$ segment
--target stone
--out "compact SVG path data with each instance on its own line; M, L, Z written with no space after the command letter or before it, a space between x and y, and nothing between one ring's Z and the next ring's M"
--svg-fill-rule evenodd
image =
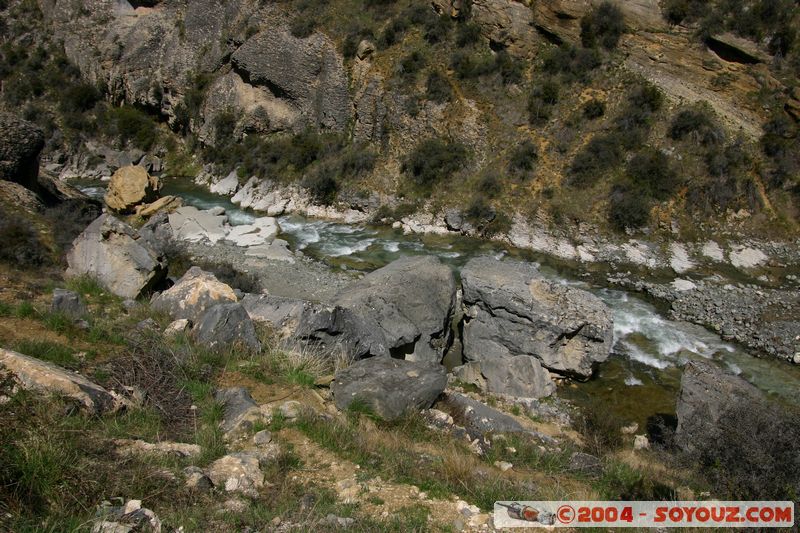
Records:
M768 256L760 250L755 248L738 246L733 248L729 253L730 264L739 269L751 269L762 265L768 260Z
M51 313L62 314L74 318L79 318L87 314L87 308L78 293L64 289L56 288L53 292L53 298L51 308Z
M232 288L226 284L219 281L214 274L204 271L198 267L191 267L172 287L154 297L151 306L154 311L168 313L174 320L187 319L196 325L208 309L218 304L236 303L238 300Z
M149 204L137 205L134 209L136 215L143 218L149 218L160 212L170 213L183 206L181 198L169 195L160 198Z
M675 434L675 442L682 450L691 451L703 446L703 442L714 436L724 422L723 416L728 408L737 401L744 401L748 403L765 402L764 394L742 378L725 372L711 362L690 361L684 369L676 410L678 422Z
M272 435L270 431L266 430L262 430L258 432L253 436L253 443L257 446L261 446L269 444L272 442Z
M44 146L44 135L41 129L32 123L21 119L9 113L2 112L0 116L0 180L15 182L30 190L36 191L39 187L37 182L39 171L39 155Z
M224 411L223 420L220 425L225 433L230 433L235 432L242 433L250 429L254 422L268 421L261 410L247 390L241 387L221 389L215 393L215 400L223 406Z
M193 333L195 340L210 347L223 347L240 346L256 352L260 351L261 345L257 337L253 323L244 308L238 302L228 304L219 304L212 307L202 316L194 328Z
M521 355L516 357L510 356L498 356L466 364L452 370L461 382L474 384L486 392L528 398L541 398L549 396L556 390L555 383L551 380L548 372L541 365L538 359L530 356Z
M202 211L192 206L183 206L169 214L169 224L175 239L197 243L206 241L213 245L225 238L229 231L226 214L211 210Z
M80 236L76 238L67 254L68 267L66 277L88 276L95 279L110 292L123 298L135 298L152 289L165 277L167 269L166 261L128 225L108 214L103 214L88 226Z
M368 40L362 40L359 44L357 48L356 55L360 60L364 60L373 54L376 50L375 44Z
M210 192L225 196L229 196L235 193L239 187L239 179L236 171L232 171L228 176L212 184L209 188Z
M117 439L114 442L116 449L116 453L122 456L143 455L147 455L170 456L182 458L194 457L199 456L202 450L200 446L195 444L172 442L165 442L149 443L143 440Z
M545 368L554 372L579 379L589 379L595 366L609 358L613 337L613 321L610 309L597 297L585 291L544 279L534 264L499 260L492 257L481 257L470 260L462 270L463 302L465 315L463 330L464 357L468 361L481 361L504 356L530 356L538 359Z
M634 442L633 444L634 450L642 450L650 448L650 443L648 437L645 435L636 435L634 438Z
M570 456L569 465L569 470L575 472L590 474L597 474L603 471L603 463L601 459L593 455L582 452L575 452Z
M336 405L342 411L347 410L354 401L362 402L384 420L395 420L410 412L429 408L444 390L447 383L446 371L441 365L433 363L407 361L385 357L373 357L356 362L337 373L331 388Z
M279 412L285 419L290 421L298 418L302 410L302 405L299 401L291 400L283 403L279 408Z
M198 467L192 466L185 468L183 472L185 476L185 486L191 490L202 491L206 491L211 489L213 485L209 477Z
M303 341L321 345L328 349L342 349L357 359L374 356L403 358L413 361L440 362L449 344L451 322L455 307L456 287L452 271L432 255L402 258L365 276L337 294L328 306L321 306L304 312L295 336Z
M126 166L119 169L112 175L104 200L106 204L111 210L121 213L131 212L136 206L152 202L157 199L160 183L158 178L149 175L146 169L140 166Z
M169 324L164 330L163 335L168 338L173 338L180 335L185 334L189 330L191 326L191 322L187 319L178 319Z
M236 71L244 74L250 85L266 88L291 107L299 109L306 125L318 128L343 132L351 121L353 113L349 92L349 81L342 58L333 42L318 31L307 38L295 38L283 27L271 27L250 38L232 54L231 61Z
M0 366L10 372L23 388L41 393L58 395L67 398L76 404L80 409L88 414L97 415L117 412L128 404L120 397L89 380L80 374L69 371L52 363L44 361L6 349L0 348Z
M262 259L268 261L279 261L291 263L295 262L294 256L289 247L289 243L284 240L275 238L271 243L252 246L248 247L245 253L246 256Z
M270 244L275 238L278 232L278 225L276 220L272 217L262 217L254 220L251 224L234 226L226 236L225 240L241 247L246 247Z
M241 303L253 321L267 325L277 331L282 331L288 334L294 333L302 315L312 304L307 301L270 295L247 294L242 298Z
M488 406L463 394L449 391L437 405L437 407L449 413L464 426L471 438L483 438L485 434L515 433L521 433L526 431L517 420L510 416Z
M91 529L92 533L125 533L137 531L146 531L154 533L162 533L162 523L156 514L149 509L142 507L142 500L129 500L123 504L115 506L108 502L103 502L98 508L95 520Z
M513 464L505 461L495 461L494 466L495 466L502 471L500 472L505 472L513 468Z
M260 467L260 461L257 455L245 451L224 456L213 462L207 469L207 475L215 487L223 489L227 492L237 492L254 497L258 495L258 490L264 486L264 475Z

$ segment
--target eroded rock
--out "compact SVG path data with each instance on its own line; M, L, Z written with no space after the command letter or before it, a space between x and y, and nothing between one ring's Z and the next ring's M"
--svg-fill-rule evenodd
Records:
M168 313L174 320L187 319L196 325L208 309L216 305L226 303L236 303L238 299L232 288L226 284L219 281L214 274L204 271L198 267L191 267L174 286L156 296L151 303L153 310Z
M146 169L140 166L128 166L118 169L112 176L104 200L109 209L122 213L130 212L138 205L154 202L157 198L160 185L158 178L149 175Z
M253 351L260 351L261 345L256 334L253 323L244 308L238 303L217 304L206 311L193 329L193 334L196 341L211 347L222 347L241 346Z

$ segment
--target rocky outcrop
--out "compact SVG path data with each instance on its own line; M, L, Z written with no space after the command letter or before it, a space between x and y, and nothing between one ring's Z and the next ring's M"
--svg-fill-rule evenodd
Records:
M453 370L455 377L461 382L476 385L482 391L525 398L541 398L549 396L554 392L556 388L547 371L541 365L539 360L530 356L520 355L515 357L509 356L502 356L490 357L464 365Z
M681 385L676 408L678 423L675 433L675 443L684 450L691 451L703 447L703 443L716 434L724 422L724 413L739 401L750 403L765 403L765 398L762 392L740 377L726 373L713 363L700 361L692 361L686 365L681 381Z
M533 13L530 6L514 0L472 0L472 19L480 25L483 33L496 45L507 49L513 54L524 57L532 55L540 39L533 24Z
M415 361L440 362L449 344L450 336L450 323L454 312L456 292L455 280L450 269L433 256L419 256L400 259L367 275L342 291L327 306L307 311L302 316L296 335L301 340L321 344L330 349L340 347L357 359L370 356L395 357Z
M594 365L608 359L612 344L613 326L611 312L601 300L587 292L544 279L533 264L501 261L488 257L472 259L462 270L463 297L465 316L463 331L464 356L467 361L483 361L499 356L531 356L539 359L544 367L558 373L582 379L591 377Z
M153 310L169 314L174 319L187 319L196 324L207 310L216 305L226 303L236 303L238 299L232 288L226 284L219 281L214 274L204 271L200 268L195 266L190 268L180 279L177 283L154 298L151 304Z
M444 367L438 364L398 360L388 357L373 357L355 363L337 373L331 388L336 405L340 410L345 411L355 402L360 402L362 407L369 409L385 420L395 420L413 411L429 408L446 387L447 377Z
M44 146L44 134L37 126L8 113L0 113L0 179L15 182L33 191L38 190L39 154Z
M140 166L127 166L119 169L112 175L104 200L106 204L111 210L121 213L131 212L136 206L152 202L157 199L160 186L158 178L149 175L146 169Z
M219 304L212 307L203 315L193 329L193 336L197 342L212 347L233 347L237 346L246 348L255 352L260 351L261 345L256 334L253 323L244 308L238 302L228 304Z
M135 298L145 292L154 288L166 275L166 262L128 225L108 214L103 214L88 226L76 240L67 255L68 268L66 272L67 277L86 275L94 278L109 291L123 298Z
M249 84L269 89L275 97L280 98L299 111L305 123L296 126L310 126L337 131L344 131L352 117L352 107L349 94L349 84L342 58L331 41L319 32L307 38L295 38L285 28L271 28L255 35L242 45L231 57L234 68Z
M89 414L97 415L116 412L127 405L123 399L92 382L80 374L68 371L54 364L8 350L0 348L0 367L10 372L24 388L47 394L59 395L73 401L80 409Z

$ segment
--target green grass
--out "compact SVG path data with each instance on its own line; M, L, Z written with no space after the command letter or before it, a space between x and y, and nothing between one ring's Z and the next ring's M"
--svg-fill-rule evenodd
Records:
M37 311L31 302L22 302L16 306L16 308L13 313L16 318L29 318L33 317L37 315Z
M14 347L15 351L33 357L56 364L60 366L72 369L76 369L80 366L80 362L75 356L75 352L72 348L56 343L48 341L26 340L21 340Z

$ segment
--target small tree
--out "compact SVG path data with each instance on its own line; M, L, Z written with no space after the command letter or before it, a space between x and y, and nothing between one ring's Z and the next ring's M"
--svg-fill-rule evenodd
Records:
M581 40L584 47L591 48L599 44L609 50L616 48L620 38L626 30L625 26L623 12L615 5L607 1L601 4L586 14L581 20Z

